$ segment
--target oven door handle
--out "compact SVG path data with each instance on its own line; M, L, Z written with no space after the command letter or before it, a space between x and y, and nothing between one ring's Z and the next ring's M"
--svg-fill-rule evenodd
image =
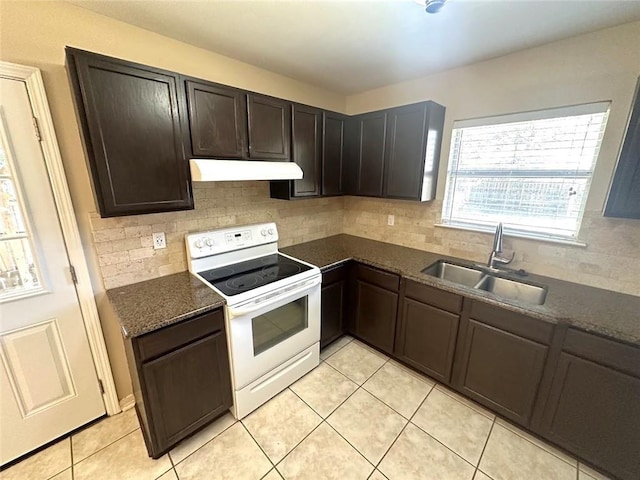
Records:
M310 289L321 283L321 277L320 277L305 281L302 285L296 288L296 287L273 294L274 295L267 300L263 301L258 300L250 303L251 307L229 307L228 311L231 318L246 316L254 312L279 302L286 298L294 296L302 292Z

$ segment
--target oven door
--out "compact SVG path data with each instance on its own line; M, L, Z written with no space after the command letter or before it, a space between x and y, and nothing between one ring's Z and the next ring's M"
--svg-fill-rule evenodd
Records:
M232 370L235 390L239 390L319 341L320 337L320 305L321 275L286 287L240 305L227 307L227 322Z

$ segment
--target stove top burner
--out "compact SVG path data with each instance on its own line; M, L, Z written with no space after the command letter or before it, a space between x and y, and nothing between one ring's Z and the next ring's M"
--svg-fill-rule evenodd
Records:
M310 267L279 254L273 254L259 258L198 273L207 281L225 295L232 296L297 274L312 269Z

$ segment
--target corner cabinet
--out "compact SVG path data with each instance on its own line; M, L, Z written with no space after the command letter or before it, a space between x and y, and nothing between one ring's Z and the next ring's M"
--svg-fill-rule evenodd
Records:
M262 160L290 161L291 119L291 103L277 98L248 93L247 100L249 155L249 159Z
M321 330L320 347L323 348L344 334L346 328L345 319L348 303L348 280L349 264L344 264L323 272L322 277L321 302Z
M228 411L232 404L230 372L223 314L220 309L126 341L125 348L133 383L136 406L148 452L151 457L158 458L183 439Z
M548 439L620 478L629 480L640 478L640 348L616 342L577 330L568 329L558 361L546 373L553 379L545 402L541 402L540 419L534 427Z
M303 170L303 179L286 181L271 181L270 186L271 198L285 199L320 196L321 190L321 161L322 133L322 111L312 107L294 104L292 108L292 142L293 146L292 153L292 160Z
M321 192L323 196L330 196L341 195L344 193L343 172L345 154L345 129L347 118L346 116L331 112L323 112L323 125L322 140L323 144L322 153L322 173Z
M387 123L387 115L385 111L359 115L356 120L357 130L355 141L355 158L350 160L355 162L355 191L349 192L355 195L364 196L381 197L383 193L383 179L385 155L385 146Z
M640 219L640 79L637 87L627 130L616 169L614 175L603 216Z
M66 47L66 54L68 70L75 98L76 111L81 129L96 200L101 216L105 217L193 209L193 200L188 162L183 149L181 116L179 99L180 79L179 74Z

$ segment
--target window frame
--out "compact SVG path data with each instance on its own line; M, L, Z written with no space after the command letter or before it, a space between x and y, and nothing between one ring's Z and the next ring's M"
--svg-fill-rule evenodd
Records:
M469 222L454 217L455 184L459 178L473 178L474 174L480 172L485 177L493 173L495 177L510 178L518 177L531 178L565 178L586 180L581 204L575 217L576 228L571 236L552 232L552 227L543 227L519 228L505 222L504 229L505 233L514 237L580 246L587 246L579 237L595 169L597 165L610 113L611 100L576 105L521 112L454 121L452 126L449 156L440 221L436 226L440 227L479 232L494 233L497 221L482 221ZM457 143L461 140L455 131L467 128L490 126L585 115L604 114L601 126L599 141L594 152L594 159L590 169L574 169L558 170L544 169L516 170L517 175L505 174L506 170L498 168L494 170L480 168L476 171L467 168L460 174L456 157L459 150ZM456 171L452 171L455 165Z

